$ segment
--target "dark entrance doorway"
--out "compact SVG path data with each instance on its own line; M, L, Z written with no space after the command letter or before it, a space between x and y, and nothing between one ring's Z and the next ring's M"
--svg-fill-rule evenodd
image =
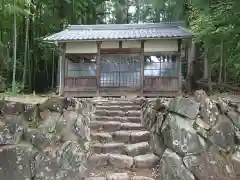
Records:
M140 56L138 55L107 55L101 57L100 66L100 87L109 88L140 88Z

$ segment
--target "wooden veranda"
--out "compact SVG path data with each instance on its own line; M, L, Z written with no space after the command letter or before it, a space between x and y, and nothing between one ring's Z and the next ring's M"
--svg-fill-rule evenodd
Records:
M117 25L105 25L101 28L91 25L92 34L87 35L101 33L95 38L76 40L63 39L57 40L60 48L63 50L59 60L59 94L66 96L83 97L106 96L123 96L131 94L138 96L175 96L181 93L181 59L185 54L182 53L184 47L187 39L191 38L191 34L180 27L179 31L184 31L185 36L175 36L172 31L178 26L164 26L156 24L149 25L135 25L134 29L130 29L128 25L124 28ZM137 29L144 31L143 34L154 29L158 29L172 32L172 36L151 38L137 37ZM135 38L131 37L122 38L115 34L114 38L109 37L110 35L105 35L106 31L111 27L112 31L116 31L134 32ZM71 26L73 30L78 31L82 33L87 30L82 27ZM91 28L88 26L84 26L84 28ZM109 36L103 38L98 36ZM133 28L133 24L129 26Z

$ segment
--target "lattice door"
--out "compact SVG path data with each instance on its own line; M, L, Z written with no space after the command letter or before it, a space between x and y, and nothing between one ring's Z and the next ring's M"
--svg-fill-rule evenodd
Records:
M136 88L140 87L140 56L133 56L113 55L106 55L101 58L100 65L100 87L113 87L132 88Z

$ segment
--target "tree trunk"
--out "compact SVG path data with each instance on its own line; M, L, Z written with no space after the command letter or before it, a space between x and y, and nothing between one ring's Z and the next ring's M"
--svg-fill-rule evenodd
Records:
M22 81L22 89L24 89L26 82L26 74L27 74L26 72L28 68L27 67L28 51L28 43L29 27L29 15L26 20L26 29L25 40L24 55L24 67Z
M138 24L140 21L140 0L136 0L136 20Z
M222 82L222 73L223 65L223 61L224 47L223 40L221 40L221 44L220 51L221 54L220 61L219 73L218 80L218 84L221 84Z
M223 80L226 85L227 83L227 58L225 57L228 57L223 55L224 69L224 75Z
M160 22L160 15L161 11L160 8L156 8L155 11L155 21L156 23Z
M16 61L17 51L17 29L16 25L17 27L16 23L17 25L16 18L16 12L14 12L14 22L13 26L14 24L13 31L14 29L13 40L13 72L12 76L13 74L12 85L12 93L16 93L16 63L17 59ZM16 4L15 0L14 1L14 8Z
M204 75L203 79L206 80L208 79L208 70L209 72L208 67L208 60L207 55L207 51L205 48L204 57L204 72L203 77Z
M211 68L212 70L211 65L208 59L209 57L209 52L207 47L205 50L205 56L206 60L208 63L208 79L207 77L208 81L208 89L210 93L212 92L212 88L211 73Z

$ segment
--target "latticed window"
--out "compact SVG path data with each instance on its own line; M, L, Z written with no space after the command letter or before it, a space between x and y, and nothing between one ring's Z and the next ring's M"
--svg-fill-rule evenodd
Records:
M145 56L144 71L144 76L165 77L178 77L178 69L176 60L176 56L169 55L167 56Z
M73 61L68 61L68 77L77 77L92 76L96 76L96 57L94 56L82 56L78 58L73 59L75 60Z

